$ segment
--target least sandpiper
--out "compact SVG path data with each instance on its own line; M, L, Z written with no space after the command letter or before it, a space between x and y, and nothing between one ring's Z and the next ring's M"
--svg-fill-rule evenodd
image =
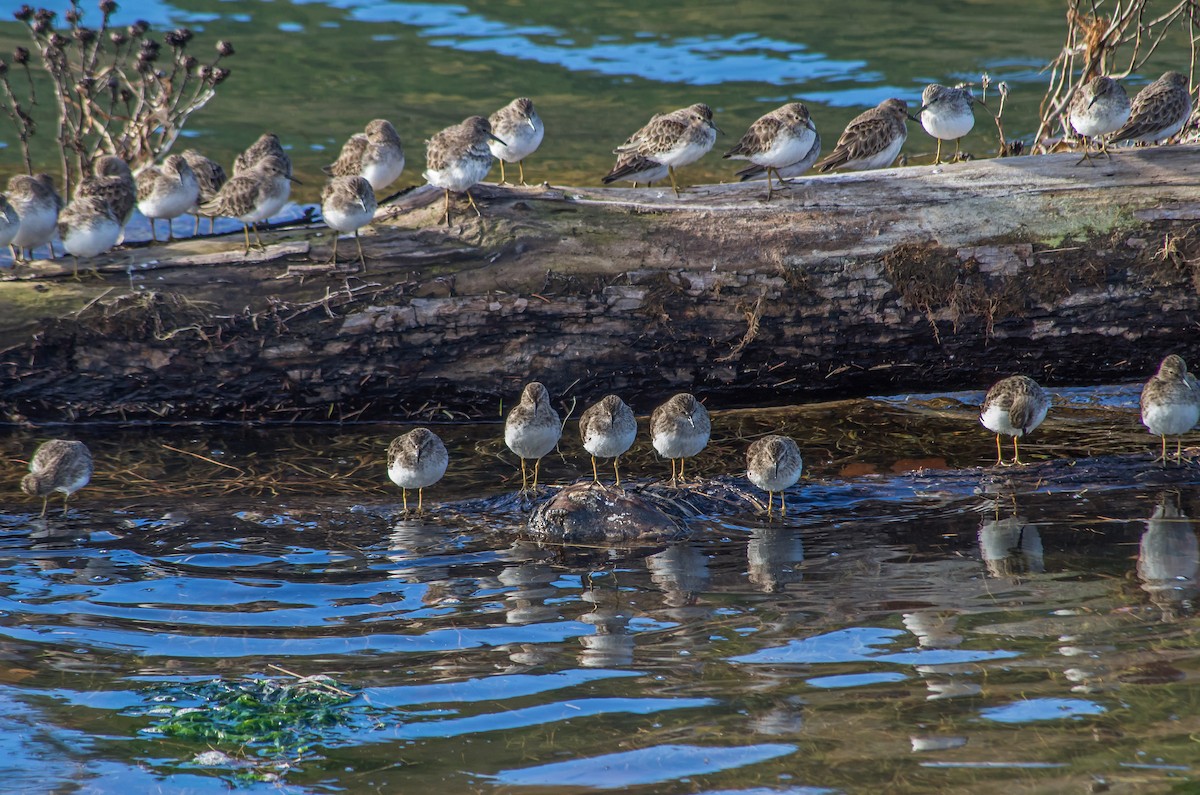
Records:
M441 439L433 432L425 428L417 428L396 438L388 445L388 477L402 489L403 511L407 513L407 489L418 489L418 514L423 510L423 488L433 485L443 477L448 465L448 453Z
M550 396L545 386L538 382L531 382L525 386L519 402L509 413L505 422L505 443L513 453L520 457L523 482L522 491L528 491L528 477L525 463L527 459L535 460L532 491L536 492L540 459L551 452L557 445L561 435L561 421L559 415L550 402Z
M401 175L406 164L401 140L394 126L388 120L376 119L367 124L364 132L352 135L344 145L336 161L322 170L328 175L336 177L351 176L360 176L366 179L376 193L381 192Z
M639 154L626 152L618 155L616 163L608 175L602 178L604 185L620 180L631 181L636 189L641 182L651 186L656 182L668 177L669 171L667 166Z
M1200 420L1200 388L1195 380L1189 373L1184 359L1177 355L1169 355L1163 359L1157 372L1144 386L1140 397L1141 420L1151 433L1162 437L1162 451L1161 460L1165 466L1167 460L1166 445L1166 436L1177 436L1177 462L1182 464L1180 436L1191 430Z
M338 176L329 181L322 193L322 216L326 224L335 232L332 249L331 262L336 263L338 238L340 233L353 232L363 272L367 270L359 236L359 229L373 221L377 206L376 196L369 181L363 176Z
M951 163L958 160L960 153L960 139L969 133L974 124L973 104L974 98L969 89L963 86L949 87L934 83L927 85L922 94L922 106L917 115L922 126L928 134L937 139L937 148L934 164L941 163L940 154L942 142L953 140L955 144L955 153Z
M104 155L93 163L93 176L81 181L75 193L76 197L95 196L108 202L123 228L129 221L137 202L137 188L131 171L127 163L121 158L115 155Z
M744 159L766 170L768 188L767 201L772 198L771 176L774 172L778 178L778 168L796 164L810 154L817 136L806 106L800 103L788 103L762 116L753 123L738 144L724 154L723 158Z
M837 168L856 171L884 168L890 166L898 155L907 137L906 121L910 118L906 102L892 97L851 120L840 137L833 151L816 166L819 171L827 172Z
M137 180L137 204L139 211L151 222L152 240L157 242L155 223L158 218L165 218L168 222L168 241L173 239L172 219L189 212L196 204L200 195L199 181L184 156L178 155L169 155L160 166L152 166L139 173Z
M67 514L67 503L69 496L83 487L88 483L93 472L92 456L85 444L78 441L50 440L38 447L29 466L30 473L21 480L21 491L31 496L43 496L42 516L45 515L49 498L55 492L63 492L63 514Z
M469 189L484 179L491 167L493 158L489 145L489 141L505 142L493 135L489 121L481 116L471 116L461 123L444 129L428 140L426 147L427 168L423 175L429 183L444 190L445 200L444 222L449 225L450 191L465 192L471 207L481 216L480 212Z
M580 417L579 429L584 448L591 455L594 482L599 482L596 461L597 457L614 459L615 486L620 486L619 467L619 457L631 447L635 439L637 429L636 420L631 409L620 397L610 394L586 410Z
M778 491L781 496L781 514L786 516L786 503L785 490L795 484L801 476L803 467L802 457L795 441L788 437L777 435L769 435L753 442L746 451L747 478L757 487L768 492L768 516L772 515L773 501L773 494Z
M0 247L9 245L19 232L20 224L20 217L17 211L4 195L0 193Z
M31 259L35 248L44 245L49 245L53 258L53 248L51 241L55 232L58 215L62 207L62 201L55 189L51 178L45 174L32 175L15 175L7 182L7 197L20 218L20 227L10 243L14 250L14 260L23 259L22 252L27 249Z
M223 216L235 218L243 224L245 238L246 252L250 249L249 226L254 224L257 244L263 246L258 235L257 223L267 219L279 211L288 202L291 182L299 182L288 174L288 165L276 156L268 155L257 163L254 167L229 179L214 198L200 207L202 213L214 216Z
M78 276L78 259L94 257L109 250L117 244L121 234L122 226L111 204L98 196L77 196L58 215L57 229L65 251L74 257L75 275Z
M820 134L814 131L813 142L808 152L800 160L773 170L781 182L804 174L814 165L820 156L822 145ZM752 164L735 172L742 182L766 175L766 169L762 166Z
M679 191L675 176L675 169L696 161L710 150L714 144L718 130L713 121L713 112L707 104L698 103L685 108L655 116L643 127L632 135L628 141L613 151L617 154L635 153L667 166L673 189L678 197ZM606 180L621 178L610 173Z
M1192 106L1188 77L1178 72L1170 71L1165 73L1157 80L1143 88L1133 99L1129 119L1110 139L1110 143L1129 141L1135 143L1156 143L1169 138L1180 131L1190 115Z
M514 162L518 163L520 185L526 185L523 174L523 160L535 151L540 145L544 136L544 125L529 98L522 97L516 99L490 116L489 121L494 135L508 143L504 144L497 141L490 141L489 146L494 156L500 161L501 173L500 185L506 184L504 162Z
M201 213L199 209L200 205L212 201L227 180L226 172L220 164L208 158L193 148L184 151L182 155L192 170L198 182L199 188L199 196L193 207L188 210L196 216L194 234L199 234ZM209 233L212 234L215 224L215 218L209 215L210 227Z
M276 134L268 132L261 135L254 143L235 158L233 169L234 176L244 173L252 169L261 161L269 156L273 156L285 164L287 177L292 177L292 166L290 158Z
M702 404L691 394L681 393L672 397L653 411L650 423L652 443L659 455L671 459L672 469L672 485L683 479L685 459L697 455L707 444L710 435L711 425L708 413ZM677 477L675 462L680 459Z
M1003 465L1000 438L1001 434L1013 436L1014 452L1013 465L1020 465L1018 443L1020 437L1033 431L1044 419L1050 406L1050 398L1047 392L1031 378L1021 375L1015 375L1000 380L988 390L980 410L980 422L989 430L996 434L997 454L997 465Z
M1080 88L1071 107L1069 117L1071 126L1083 138L1084 156L1079 162L1089 159L1089 139L1096 140L1100 145L1100 152L1108 156L1107 145L1104 136L1121 128L1129 118L1131 111L1131 103L1125 90L1119 82L1107 76L1099 75Z

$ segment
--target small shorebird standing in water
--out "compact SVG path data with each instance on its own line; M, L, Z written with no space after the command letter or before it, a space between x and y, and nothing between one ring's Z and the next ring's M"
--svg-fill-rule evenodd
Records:
M121 235L122 226L110 203L97 196L78 196L62 210L58 217L57 228L65 251L74 258L74 275L78 277L79 257L90 258L108 251L116 245Z
M322 169L327 175L335 177L360 176L366 179L377 194L399 178L405 166L405 158L400 137L392 124L388 120L376 119L367 124L364 132L352 135L344 145L336 161Z
M470 188L484 179L492 166L493 156L488 143L492 141L506 143L493 134L488 120L480 116L471 116L461 123L440 131L427 141L426 148L427 167L424 176L429 183L444 190L445 200L443 222L449 226L450 192L465 192L470 206L481 217L481 213L470 192Z
M336 265L338 237L341 233L353 232L363 273L366 273L366 264L359 236L359 229L373 221L377 206L376 196L369 181L362 176L340 176L332 179L325 187L322 194L322 216L325 222L334 232L331 260Z
M796 164L812 154L813 144L819 139L805 104L793 102L784 105L762 116L751 125L740 141L722 156L727 159L744 159L765 169L768 186L767 202L773 194L771 180L772 172L782 184L778 169Z
M221 165L205 156L195 149L188 149L183 152L182 156L191 168L199 186L199 192L197 200L189 210L195 215L195 222L194 235L199 235L201 214L198 206L211 201L217 194L227 180L226 172ZM208 216L210 223L209 235L213 233L215 218Z
M20 219L19 227L10 244L14 251L14 261L22 261L24 249L28 249L30 260L36 247L47 245L50 249L50 259L54 256L52 241L59 213L63 205L50 176L44 173L33 176L20 174L10 178L7 184L7 197Z
M746 453L747 477L754 485L768 493L768 516L772 515L774 493L779 491L781 498L781 515L786 516L786 501L785 490L795 484L801 476L803 467L802 457L795 441L788 437L777 435L770 435L757 440L750 445Z
M1117 80L1100 74L1081 87L1070 110L1069 120L1072 127L1083 139L1084 147L1083 157L1077 162L1090 161L1089 146L1092 139L1100 145L1100 154L1110 157L1104 136L1121 128L1129 118L1131 111L1131 103L1125 90Z
M529 98L522 97L516 99L490 116L489 121L493 134L507 143L496 140L489 141L490 152L500 161L501 175L500 185L505 185L505 163L517 162L519 169L519 181L521 185L526 185L523 173L523 160L537 150L544 138L544 125Z
M650 423L650 431L654 448L662 456L671 459L672 471L671 486L683 479L685 459L696 455L706 446L710 436L711 424L707 409L690 393L681 393L675 395L652 412ZM680 460L677 477L675 460Z
M168 222L168 242L174 238L171 220L186 213L197 204L200 194L199 181L186 159L180 155L171 155L166 158L161 166L153 166L142 171L137 177L137 207L150 222L153 242L157 242L155 223L158 218L165 218Z
M620 486L619 459L633 445L637 430L636 419L631 409L620 397L610 394L586 410L580 417L579 428L584 448L590 454L593 468L594 482L599 483L596 461L597 457L614 459L615 486Z
M979 417L984 427L996 434L997 456L996 465L1004 465L1000 440L1001 434L1013 436L1014 457L1010 465L1020 465L1018 439L1038 427L1045 418L1051 403L1049 394L1031 378L1021 375L1015 375L1000 380L989 389L982 404Z
M540 459L555 449L561 436L561 421L559 415L550 402L550 396L545 386L538 382L531 382L525 386L518 404L509 412L505 422L505 443L521 460L521 468L523 481L522 492L529 491L526 459L535 459L532 490L536 493Z
M698 160L712 148L719 130L712 121L713 115L711 108L702 102L688 107L655 116L623 144L614 150L615 154L637 154L666 166L676 197L680 193L675 177L675 169ZM618 179L628 179L627 175L615 169L602 180L607 184Z
M891 98L851 120L839 138L834 150L815 166L819 172L827 172L837 168L856 171L886 168L895 161L907 137L906 121L910 118L907 105L903 100Z
M290 165L274 155L268 155L259 161L251 168L230 178L211 201L200 206L200 211L207 215L237 218L243 225L246 253L250 251L249 229L252 224L255 229L255 236L258 247L263 248L256 224L269 218L285 206L290 195L290 183L299 181L290 176Z
M1128 141L1135 143L1157 143L1171 137L1180 131L1191 114L1192 106L1188 77L1178 72L1170 71L1163 74L1159 79L1143 88L1132 100L1129 120L1110 138L1110 144Z
M955 144L955 154L950 162L956 162L960 155L960 139L969 133L974 124L973 104L974 98L968 88L960 86L953 88L934 83L925 87L922 96L922 106L917 115L924 130L938 141L934 164L939 164L941 160L940 152L943 141L953 140Z
M1141 420L1150 433L1161 436L1162 446L1161 459L1165 468L1167 460L1166 436L1177 436L1176 462L1182 463L1180 437L1194 427L1200 419L1200 387L1189 373L1185 361L1179 355L1169 355L1163 359L1157 372L1144 386L1140 399Z
M56 492L63 493L63 515L67 515L67 503L69 496L83 487L88 483L93 472L93 465L91 453L84 443L77 441L51 440L42 444L36 451L29 465L30 471L21 481L21 490L31 496L43 496L42 517L46 514L49 497Z
M417 513L421 514L423 507L423 488L433 485L441 479L448 467L448 453L441 439L434 432L422 427L397 437L390 443L387 451L389 478L402 489L403 510L407 515L407 489L418 489L418 500Z

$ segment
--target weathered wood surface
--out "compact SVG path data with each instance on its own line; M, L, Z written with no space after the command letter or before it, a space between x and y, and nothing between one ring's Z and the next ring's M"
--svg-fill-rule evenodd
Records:
M440 193L419 188L380 210L380 222L363 236L370 269L348 264L326 270L329 238L318 226L273 230L267 252L243 258L239 234L122 251L101 262L99 278L70 279L70 263L34 263L0 284L0 408L10 419L334 419L497 414L501 399L513 400L526 380L539 379L566 402L621 391L641 413L671 391L693 389L716 405L985 386L1000 374L1022 371L1050 384L1143 379L1167 350L1199 359L1200 147L1184 146L1121 151L1112 160L1076 166L1073 154L1049 155L802 179L768 204L762 182L695 187L677 200L668 189L532 188L478 187L483 219L455 204L452 227L439 227Z

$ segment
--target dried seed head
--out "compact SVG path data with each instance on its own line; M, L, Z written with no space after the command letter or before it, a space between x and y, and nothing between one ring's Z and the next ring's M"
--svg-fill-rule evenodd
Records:
M34 13L34 19L47 25L51 25L57 13L44 8L39 8Z
M40 19L35 19L30 25L31 29L34 33L39 35L44 34L51 29L50 23Z
M165 34L164 40L170 47L180 48L185 47L192 38L194 34L188 28L179 28Z
M145 34L150 28L150 23L144 20L137 20L127 28L128 32L131 37L139 37Z
M27 4L23 4L19 8L13 15L16 20L23 22L27 22L34 16L34 10Z
M204 81L210 81L212 74L212 67L206 64L200 66L197 71L197 76Z
M223 57L232 56L235 52L232 43L226 40L217 41L216 47L218 54Z
M64 15L65 20L70 24L74 25L74 24L78 23L82 15L77 9L73 8L67 11Z
M28 63L30 56L30 52L27 48L18 46L13 51L13 60L15 64L21 65L25 65Z
M56 32L52 33L48 41L51 48L60 50L63 49L69 45L70 40Z
M121 31L112 31L110 34L110 39L113 44L119 46L125 43L128 39L127 35Z
M95 40L97 35L96 31L90 28L84 27L78 27L73 32L73 36L80 44L85 45L89 44Z
M117 10L118 6L115 0L100 0L99 7L102 13L106 16L113 14Z
M222 67L214 67L212 75L212 84L215 86L225 81L230 75L230 70Z
M189 71L195 68L198 63L198 59L196 57L188 55L182 59L183 68Z

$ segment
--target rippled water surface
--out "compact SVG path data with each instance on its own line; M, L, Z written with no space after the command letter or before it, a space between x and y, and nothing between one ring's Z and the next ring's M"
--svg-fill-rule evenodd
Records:
M635 554L539 549L518 539L527 511L506 496L519 475L493 424L440 426L453 455L450 474L427 494L427 516L405 518L384 472L382 449L401 426L313 426L285 429L209 426L148 430L91 426L7 432L0 440L9 473L0 489L0 737L6 788L21 791L224 791L229 782L249 791L580 792L600 789L653 793L967 792L1168 791L1194 780L1200 692L1193 606L1200 556L1191 516L1200 511L1200 473L1194 464L1164 471L1148 461L1155 442L1137 427L1135 386L1059 392L1050 418L1024 448L1025 469L978 468L995 454L992 439L975 423L975 394L870 400L715 415L713 444L695 463L695 474L745 485L738 465L747 440L776 429L796 436L809 473L790 493L784 521L746 510L697 518L691 541ZM290 677L328 674L348 696L301 746L280 750L160 734L165 709L205 706L182 690ZM15 486L24 460L46 434L84 438L96 453L97 475L63 518L55 509L45 520ZM588 471L570 422L560 452L546 462L543 479L561 485ZM632 480L661 477L667 468L642 441L623 471Z

